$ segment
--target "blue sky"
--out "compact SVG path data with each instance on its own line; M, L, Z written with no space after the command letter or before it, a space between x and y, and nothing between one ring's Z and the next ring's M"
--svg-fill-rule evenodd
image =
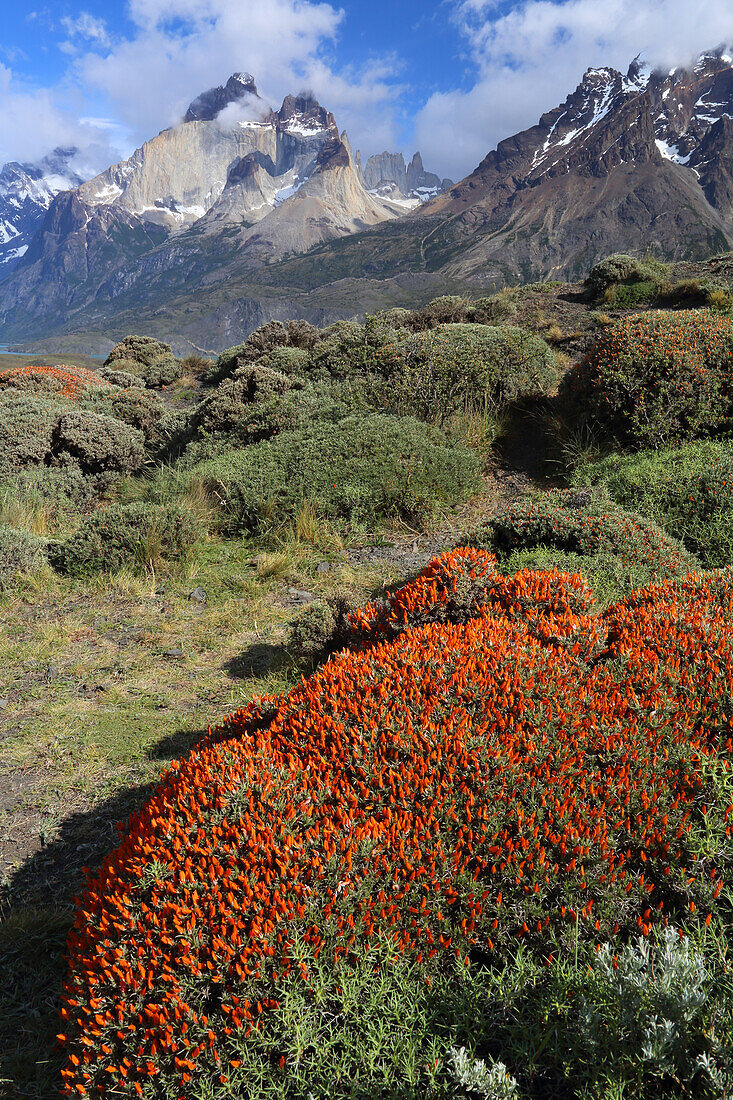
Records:
M420 147L427 167L460 179L503 137L535 122L541 113L566 98L589 65L625 67L640 50L655 64L683 64L699 51L733 41L733 12L729 0L653 0L383 0L187 0L0 0L0 159L36 159L57 144L77 144L87 170L100 169L180 117L190 99L239 68L253 71L262 94L276 106L286 93L311 87L364 154L393 148L408 155Z

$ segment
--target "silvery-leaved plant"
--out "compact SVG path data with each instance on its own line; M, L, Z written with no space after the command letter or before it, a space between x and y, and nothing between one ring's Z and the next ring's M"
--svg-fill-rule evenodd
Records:
M457 1082L467 1091L490 1100L519 1100L518 1083L503 1063L491 1061L488 1065L484 1060L473 1057L462 1047L450 1049L452 1069Z
M727 1095L713 1052L714 1037L706 1033L703 1015L710 991L710 976L703 957L687 938L681 938L675 930L668 928L655 941L642 937L616 952L607 944L602 946L596 958L592 999L584 997L581 1006L581 1022L586 1042L598 1064L610 1066L637 1060L640 1053L644 1072L657 1076L671 1075L682 1081L689 1081L702 1071L720 1091L720 1097Z

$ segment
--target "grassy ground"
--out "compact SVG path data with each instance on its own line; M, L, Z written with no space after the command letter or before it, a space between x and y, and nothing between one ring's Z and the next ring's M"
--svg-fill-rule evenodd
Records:
M62 951L71 916L71 902L81 883L83 866L96 864L116 843L116 824L144 801L163 767L186 752L217 718L247 702L255 694L280 690L295 682L302 671L283 647L286 626L300 607L287 588L305 589L322 596L339 590L361 601L384 581L395 579L399 568L377 563L355 567L335 560L328 572L317 572L324 555L308 546L290 546L280 553L260 554L248 543L213 541L205 546L188 576L142 577L125 574L93 581L64 581L47 576L0 601L0 954L0 1096L46 1098L55 1094L53 1041L63 965ZM190 597L199 586L207 593L205 604Z

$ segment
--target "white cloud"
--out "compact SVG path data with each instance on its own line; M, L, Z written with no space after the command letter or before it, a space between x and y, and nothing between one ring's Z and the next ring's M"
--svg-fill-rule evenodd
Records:
M76 146L83 150L81 171L97 171L114 159L114 149L105 130L93 120L81 120L75 103L64 105L58 92L48 89L33 89L26 86L16 78L10 68L0 63L0 166L8 160L31 162L38 160L55 148Z
M79 38L105 46L109 45L109 37L105 21L83 11L76 17L65 16L60 21L71 38Z
M356 140L393 141L396 127L393 122L396 65L392 57L373 63L361 71L337 70L329 57L345 14L329 3L306 0L160 0L130 0L129 10L136 32L107 50L91 49L77 61L77 72L86 85L105 94L116 114L140 142L181 118L189 102L203 90L226 81L231 72L245 70L254 73L261 96L277 106L284 96L308 86Z
M684 65L705 50L733 39L733 13L729 0L701 0L695 5L686 0L553 0L524 0L502 15L496 0L454 0L454 15L465 36L478 77L472 87L433 94L416 118L416 144L421 148L426 164L457 177L467 174L502 139L537 122L541 114L560 103L573 90L587 67L609 65L624 70L639 51L654 65Z

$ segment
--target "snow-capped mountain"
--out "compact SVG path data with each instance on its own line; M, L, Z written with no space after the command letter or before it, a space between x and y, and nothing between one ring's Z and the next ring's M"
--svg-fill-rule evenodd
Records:
M405 215L416 202L365 187L345 133L340 133L333 115L309 94L288 95L276 111L261 98L252 75L237 72L223 85L206 91L193 100L180 124L161 132L121 162L50 201L41 225L0 294L0 322L9 331L16 323L33 324L32 318L60 318L95 301L111 302L123 294L144 293L154 279L162 297L182 281L192 290L199 281L218 281L231 266L244 270L306 251L313 246ZM417 197L421 185L436 193L438 178L426 172L418 155L405 172Z
M60 192L76 188L82 183L82 179L71 166L77 150L59 148L37 164L6 163L0 171L0 276L9 272L26 252L32 238L39 228L52 201Z
M417 214L442 219L444 224L431 234L429 262L461 277L480 272L486 280L528 279L551 275L580 276L599 258L614 251L655 250L672 258L702 257L730 247L733 242L733 55L723 48L703 54L692 68L652 72L637 57L625 74L611 68L591 68L565 102L543 115L537 125L499 143L471 175L446 194L426 204Z

